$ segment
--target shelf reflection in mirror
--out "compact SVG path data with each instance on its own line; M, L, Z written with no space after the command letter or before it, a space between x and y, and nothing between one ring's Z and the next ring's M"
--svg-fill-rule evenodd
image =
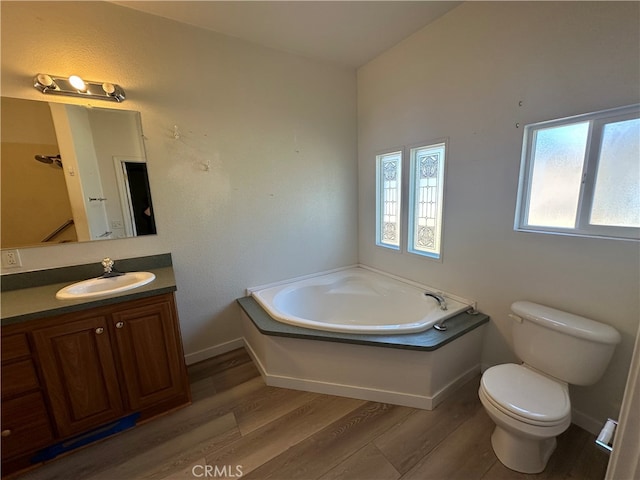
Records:
M156 229L147 169L140 114L133 111L111 109L1 97L1 214L1 248L16 248L98 240L124 238L156 234Z

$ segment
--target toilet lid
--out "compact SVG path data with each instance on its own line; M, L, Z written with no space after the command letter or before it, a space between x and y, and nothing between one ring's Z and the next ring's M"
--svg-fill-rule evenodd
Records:
M556 423L566 418L570 413L570 400L566 386L524 366L513 364L505 364L492 367L483 374L481 382L485 392L497 406L520 418L538 423Z

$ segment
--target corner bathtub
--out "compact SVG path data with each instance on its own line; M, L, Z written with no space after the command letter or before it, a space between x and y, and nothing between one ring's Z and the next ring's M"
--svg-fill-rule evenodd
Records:
M471 305L463 303L447 296L446 300L447 310L442 310L435 299L424 294L427 289L362 268L351 268L288 284L252 291L252 295L271 317L281 322L306 328L335 332L341 332L375 334L398 334L424 331L438 322L470 309Z
M475 316L465 313L473 303L445 293L448 310L440 310L435 299L424 295L425 290L436 290L365 268L357 267L297 280L279 285L247 290L252 296L237 300L242 307L241 322L245 345L267 385L342 396L431 410L462 384L479 375L484 327L489 318L482 314ZM442 317L442 313L452 317L447 320L448 332L440 332L430 327Z

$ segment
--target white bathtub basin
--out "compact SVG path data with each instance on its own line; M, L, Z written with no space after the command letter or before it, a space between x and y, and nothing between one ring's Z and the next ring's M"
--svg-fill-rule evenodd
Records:
M275 320L288 324L325 331L368 334L394 334L420 332L429 329L436 323L469 309L472 302L462 302L446 294L447 310L441 310L436 300L424 295L426 287L412 284L362 268L350 268L333 273L268 288L251 290L254 298Z

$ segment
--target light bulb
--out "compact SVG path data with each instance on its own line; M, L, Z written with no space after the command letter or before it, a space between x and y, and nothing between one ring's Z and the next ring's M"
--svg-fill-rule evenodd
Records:
M115 91L115 87L113 84L106 82L102 84L102 88L105 93L109 95L113 94Z
M68 78L70 84L79 91L85 91L86 89L86 85L84 81L80 77L76 75L73 75Z
M45 74L38 74L37 76L37 80L42 86L46 87L50 87L54 83L52 78L49 75Z

